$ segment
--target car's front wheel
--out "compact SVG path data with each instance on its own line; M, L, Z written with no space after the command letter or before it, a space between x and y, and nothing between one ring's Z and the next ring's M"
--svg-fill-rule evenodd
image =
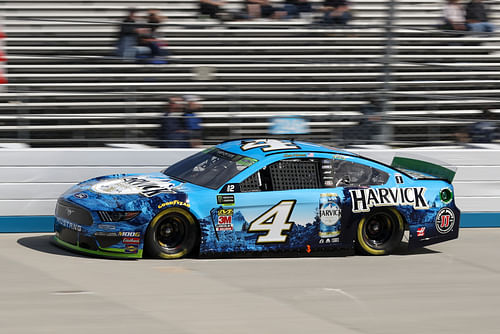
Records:
M170 208L158 214L151 222L146 233L145 240L145 251L148 256L159 258L175 259L183 257L189 254L194 248L198 239L198 227L195 218L188 212L179 208Z
M393 209L382 209L373 211L364 216L360 221L358 225L356 242L357 250L361 253L372 255L384 255L392 253L400 244L404 231L404 224L403 219L397 210Z

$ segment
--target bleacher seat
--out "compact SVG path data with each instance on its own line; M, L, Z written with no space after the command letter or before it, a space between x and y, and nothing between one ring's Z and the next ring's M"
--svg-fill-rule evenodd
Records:
M5 49L9 56L7 91L0 92L0 141L21 141L35 146L72 145L102 145L110 140L121 141L132 140L157 146L157 133L166 100L171 96L194 94L202 96L204 109L201 113L205 142L209 144L232 136L267 135L272 116L294 115L307 118L311 132L300 137L322 142L334 140L343 145L342 131L356 131L358 123L364 118L359 109L370 97L379 94L387 99L384 121L392 127L391 145L402 146L428 141L443 143L452 142L456 131L481 118L484 109L500 110L500 100L495 99L500 89L500 35L479 36L467 34L463 36L437 30L440 20L442 3L434 0L396 0L390 65L386 66L387 46L386 23L390 0L369 0L351 1L355 19L346 27L326 27L312 23L307 19L220 22L200 17L196 0L143 1L115 0L92 1L80 0L16 0L3 2L5 30L8 36ZM140 10L159 9L168 19L159 31L168 45L168 64L155 64L126 62L114 56L118 24L131 6ZM500 5L491 1L491 20L500 27ZM242 1L230 0L226 7L231 10L242 10ZM315 7L322 1L314 0Z

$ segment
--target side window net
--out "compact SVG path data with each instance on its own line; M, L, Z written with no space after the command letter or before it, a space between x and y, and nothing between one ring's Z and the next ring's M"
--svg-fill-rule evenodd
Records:
M312 160L313 159L303 160L296 159L292 160L284 160L276 162L258 171L240 183L240 191L245 192L290 190L299 189L314 189L353 186L363 186L384 185L388 180L390 175L385 172L369 166L349 161L337 159L333 160L328 159Z
M291 190L296 189L314 189L322 187L320 182L318 160L299 160L295 159L276 162L258 171L240 183L240 191L243 192Z
M259 176L260 171L253 174L242 182L240 184L240 191L243 192L252 192L259 191L261 190L261 186L260 175Z
M308 189L320 188L318 173L318 164L314 161L285 161L287 160L277 162L269 166L269 170L271 178L272 188L274 190Z

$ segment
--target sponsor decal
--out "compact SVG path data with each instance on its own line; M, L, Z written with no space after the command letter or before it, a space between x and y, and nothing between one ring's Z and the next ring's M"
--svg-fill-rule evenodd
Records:
M119 232L119 236L126 237L140 237L141 233L139 232L121 231L123 232Z
M444 208L440 209L436 217L435 224L437 231L442 234L446 234L452 230L455 222L455 216L453 211L449 208Z
M237 161L237 165L245 166L248 167L252 165L258 161L259 160L252 158L248 157L244 157Z
M134 245L126 245L125 248L125 253L137 253L138 251L138 246Z
M234 195L217 195L217 204L228 205L234 205Z
M373 188L349 190L352 198L352 212L369 212L372 207L406 205L411 205L415 209L430 209L424 195L427 188L421 187L411 187L407 188Z
M426 228L425 227L421 227L417 229L417 237L423 237L425 236L425 232Z
M325 180L324 183L325 186L334 186L334 184L333 180Z
M168 202L166 202L158 205L158 209L161 209L170 206L183 206L189 208L190 206L190 204L189 203L176 200Z
M338 243L340 241L339 237L334 237L336 238L323 238L319 240L319 244L323 244Z
M94 236L98 236L111 237L115 237L119 235L115 232L106 232L98 231L94 233Z
M232 231L233 229L232 219L234 211L233 209L218 209L217 212L218 218L217 220L216 231Z
M346 160L346 156L340 155L336 155L332 158L334 159L339 160Z
M92 190L99 193L114 195L124 195L139 194L146 197L152 197L162 193L176 193L181 190L183 184L177 185L177 186L169 179L163 179L147 177L127 177L125 178L104 180L92 186Z
M310 158L314 157L314 153L307 153L307 157L311 157Z
M339 207L336 203L327 203L323 205L322 205L320 209L320 218L322 223L328 226L332 226L336 224L339 220L341 216L341 211Z
M139 244L140 242L140 238L132 237L126 237L122 239L122 242L125 244Z
M115 225L105 224L99 224L98 227L99 229L108 230L113 230L115 229Z
M88 195L84 193L77 193L73 195L75 197L79 199L83 199L88 198Z
M219 216L223 215L224 216L232 216L234 212L234 209L220 209L217 211Z
M340 233L340 224L338 224L341 217L341 210L338 204L338 195L334 193L326 193L320 195L319 208L319 216L320 220L319 233L320 238L329 238L338 236Z
M67 221L59 219L59 224L68 229L74 230L75 231L80 232L82 231L82 227L80 225Z
M404 183L402 175L398 174L397 175L396 173L395 178L397 184L402 184Z

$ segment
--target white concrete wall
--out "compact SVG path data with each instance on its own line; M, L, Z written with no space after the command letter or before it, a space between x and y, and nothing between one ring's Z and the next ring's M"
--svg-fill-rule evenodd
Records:
M53 214L56 198L73 184L86 179L107 174L122 173L155 172L197 151L192 149L75 149L0 149L0 216L49 215ZM458 167L457 175L454 181L458 206L464 211L475 212L500 212L500 150L449 150L357 150L361 154L388 163L396 152L405 153L415 153L444 161L450 165Z

